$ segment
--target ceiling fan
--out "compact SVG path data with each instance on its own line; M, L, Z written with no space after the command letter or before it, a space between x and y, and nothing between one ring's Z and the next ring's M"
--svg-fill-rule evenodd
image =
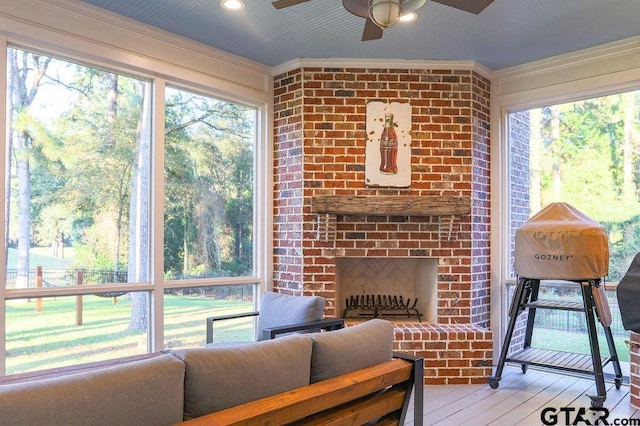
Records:
M387 28L396 23L400 16L415 12L426 4L427 0L342 0L344 8L355 15L366 19L362 41L380 39L383 33L383 29ZM472 13L478 14L491 4L494 0L431 0L435 2ZM311 0L276 0L271 3L276 9L280 9L306 2Z

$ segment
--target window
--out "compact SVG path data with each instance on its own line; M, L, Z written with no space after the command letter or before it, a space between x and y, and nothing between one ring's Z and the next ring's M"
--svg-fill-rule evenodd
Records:
M10 289L41 288L56 291L80 286L95 287L92 294L38 298L24 297L13 299L6 305L7 357L7 373L32 369L38 358L47 361L41 367L135 354L147 351L145 342L148 319L145 314L149 296L147 292L126 292L127 283L149 283L149 208L150 138L149 111L150 82L80 65L30 51L10 48L8 52L8 91L10 118L9 125L7 182L8 218L8 253L6 285ZM112 289L103 293L97 288L107 285Z
M515 232L520 225L549 203L558 201L567 202L604 226L609 240L609 273L604 282L615 284L622 278L640 247L640 92L636 91L512 113L508 115L510 143L510 256L509 265L513 265ZM583 313L543 310L537 314L532 346L565 350L571 352L590 353ZM615 291L607 291L613 320L612 330L620 360L629 361L624 341L629 336L622 326ZM580 289L573 284L548 282L541 290L541 298L561 298L572 301L581 300ZM606 351L607 345L603 340L600 345ZM511 270L511 276L515 279L515 271Z
M228 102L176 88L167 88L165 96L165 169L164 260L164 276L169 282L212 278L223 279L254 276L253 247L253 180L256 109ZM255 284L250 285L186 288L175 287L165 292L165 347L203 345L205 338L202 326L206 316L244 312L254 310L257 301ZM254 332L253 323L245 322L241 328L237 322L216 333L219 338L249 340Z
M181 279L193 277L224 277L253 275L252 231L253 227L253 176L255 128L255 109L178 89L168 88L166 92L165 135L165 230L164 234L165 254L164 271L168 279Z
M511 240L515 235L515 230L531 216L549 203L557 201L567 202L604 226L609 236L610 266L607 281L616 282L623 276L640 246L640 91L621 94L513 113L509 115L511 156Z
M157 90L156 79L84 64L21 48L7 48L8 143L3 158L6 165L6 229L4 240L7 250L3 305L4 311L1 371L9 374L133 355L155 350L203 345L206 316L255 310L261 279L255 265L254 196L258 108L206 95L187 88L167 87L162 79ZM153 111L164 110L164 132L157 131ZM253 330L243 326L241 331L226 330L247 337ZM158 220L165 233L152 232ZM154 266L160 264L164 267L159 275Z

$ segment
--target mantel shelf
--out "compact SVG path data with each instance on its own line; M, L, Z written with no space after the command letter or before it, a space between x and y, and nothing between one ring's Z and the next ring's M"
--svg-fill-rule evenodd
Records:
M347 196L332 195L328 196L315 196L312 200L312 213L320 213L347 215L393 215L416 216L436 216L467 215L471 213L471 202L470 197L456 196L393 196L389 195L363 196Z

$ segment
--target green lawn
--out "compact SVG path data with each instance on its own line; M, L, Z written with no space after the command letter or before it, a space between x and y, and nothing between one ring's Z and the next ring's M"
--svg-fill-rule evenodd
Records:
M82 326L76 323L77 297L73 296L42 299L44 309L37 313L35 299L28 302L7 301L7 374L29 371L146 353L147 349L146 331L128 331L132 301L126 296L119 297L115 305L112 299L95 296L82 296ZM194 296L165 295L165 348L199 347L205 343L205 320L207 316L235 313L253 310L251 301L218 299ZM219 340L249 340L253 334L251 321L231 321L215 332Z
M74 262L74 249L70 247L65 248L65 258L56 258L51 256L51 249L47 247L33 247L30 251L30 256L29 260L30 264L30 269L34 269L38 266L42 266L43 269L58 270L65 270ZM8 248L8 260L7 269L15 269L17 264L17 250L14 248Z
M562 350L562 351L585 354L591 354L590 350L588 337L586 333L569 332L539 328L534 328L531 346L544 349ZM629 362L629 350L624 341L629 337L618 336L614 335L614 341L619 360L625 362ZM610 356L605 338L600 331L601 327L598 323L599 330L599 334L598 338L600 350L603 356Z

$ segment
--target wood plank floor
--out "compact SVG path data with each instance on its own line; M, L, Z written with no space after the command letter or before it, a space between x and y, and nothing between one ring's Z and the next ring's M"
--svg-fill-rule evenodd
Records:
M590 423L580 422L576 424L593 424L598 415L589 409L591 401L588 395L597 394L593 379L562 374L556 372L531 368L523 375L519 367L506 366L497 389L492 389L488 384L474 385L459 385L425 386L424 424L445 426L464 425L480 426L485 425L499 426L542 425L541 413L544 408L551 407L558 415L557 425L572 424L578 411L583 407L586 411L585 417ZM624 383L618 391L612 383L607 383L607 396L603 407L609 410L608 424L640 424L640 412L632 407L629 402L629 385ZM407 425L413 425L412 419L408 419ZM614 423L614 419L622 419L621 423ZM569 423L566 422L566 414L570 415ZM627 419L639 419L629 423Z

